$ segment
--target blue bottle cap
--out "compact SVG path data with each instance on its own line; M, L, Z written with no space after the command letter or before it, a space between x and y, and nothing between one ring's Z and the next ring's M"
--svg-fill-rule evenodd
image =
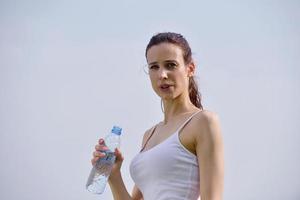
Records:
M112 130L110 131L113 133L118 134L116 135L121 135L122 128L121 128L117 126L113 126Z

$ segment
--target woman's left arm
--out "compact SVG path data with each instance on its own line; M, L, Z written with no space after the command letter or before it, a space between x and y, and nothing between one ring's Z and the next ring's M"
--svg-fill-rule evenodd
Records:
M217 114L210 112L206 112L208 113L204 113L202 120L200 120L198 130L196 136L196 151L199 165L200 183L200 192L201 200L222 200L223 196L224 178L224 158L223 141L221 133L220 126Z

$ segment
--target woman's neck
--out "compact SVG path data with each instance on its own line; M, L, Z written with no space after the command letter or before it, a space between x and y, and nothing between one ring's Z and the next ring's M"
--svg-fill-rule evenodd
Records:
M191 99L186 100L174 99L172 100L163 100L164 113L164 117L163 124L166 124L172 119L188 113L194 112L200 109L195 106L194 106L190 100Z

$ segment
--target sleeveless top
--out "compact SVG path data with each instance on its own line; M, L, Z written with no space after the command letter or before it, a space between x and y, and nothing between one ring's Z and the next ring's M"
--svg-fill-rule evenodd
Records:
M179 139L179 133L181 130L199 111L198 111L191 116L170 136L162 142L158 144L146 151L142 151L134 157L130 164L130 173L133 180L143 195L143 200L197 200L200 192L199 166L197 157L183 146ZM155 130L156 125L152 130L152 133L146 142L145 146Z

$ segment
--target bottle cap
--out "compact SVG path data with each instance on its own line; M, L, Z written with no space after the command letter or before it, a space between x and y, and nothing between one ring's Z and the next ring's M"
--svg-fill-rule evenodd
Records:
M113 133L118 134L116 135L121 135L122 130L123 129L117 126L113 126L112 130L110 131Z

